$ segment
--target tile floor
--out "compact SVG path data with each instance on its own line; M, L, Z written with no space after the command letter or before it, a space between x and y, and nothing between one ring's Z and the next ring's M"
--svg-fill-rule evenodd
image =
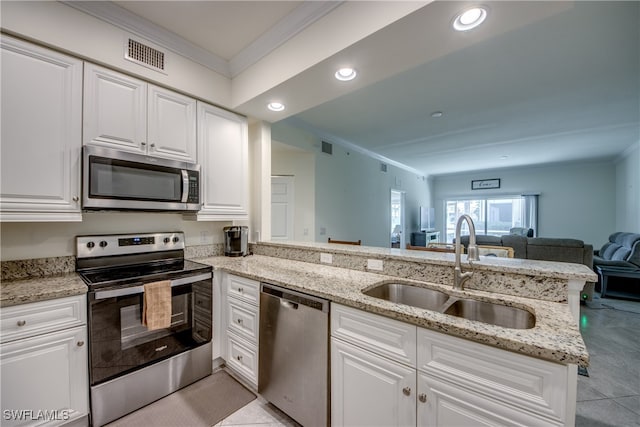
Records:
M613 426L617 427L640 426L640 302L606 297L601 299L597 293L594 301L581 306L581 316L580 329L590 355L589 377L578 376L576 427L598 427Z
M226 426L243 427L241 426L270 427L301 427L296 422L259 396L254 400L245 406L218 423L214 427Z

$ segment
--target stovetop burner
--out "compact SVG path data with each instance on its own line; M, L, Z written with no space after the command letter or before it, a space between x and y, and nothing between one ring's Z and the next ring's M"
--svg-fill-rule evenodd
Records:
M213 269L207 265L184 259L184 233L147 233L134 235L80 236L76 238L77 248L77 271L91 289L137 284L159 280L166 280L204 272L209 272Z

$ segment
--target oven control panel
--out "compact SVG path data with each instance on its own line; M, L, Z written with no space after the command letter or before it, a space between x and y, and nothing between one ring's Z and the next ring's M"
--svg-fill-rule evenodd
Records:
M76 240L77 258L85 258L101 256L122 255L149 252L154 252L170 250L182 250L185 248L184 239L184 233L180 232L170 232L166 233L151 233L119 235L77 236Z

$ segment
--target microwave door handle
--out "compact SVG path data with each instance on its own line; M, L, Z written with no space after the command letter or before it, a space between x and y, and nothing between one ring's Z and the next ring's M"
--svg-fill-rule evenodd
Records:
M144 293L144 286L135 286L133 287L129 287L118 289L99 291L95 291L95 300L98 300L116 297L132 295ZM175 279L171 281L171 288L194 283L199 281L211 279L213 275L210 273L204 273L198 275Z
M189 192L189 178L188 174L186 170L182 169L181 171L182 177L182 197L181 202L183 203L187 203Z

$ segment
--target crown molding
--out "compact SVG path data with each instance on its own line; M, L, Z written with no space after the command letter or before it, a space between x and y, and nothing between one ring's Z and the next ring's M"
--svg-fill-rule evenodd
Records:
M343 3L343 1L305 1L229 61L194 44L174 33L109 1L61 1L66 5L113 25L204 66L228 78L233 78L249 67Z
M232 76L236 76L296 35L304 29L329 13L345 1L304 1L290 13L278 22L229 61L230 72Z
M329 133L320 130L300 119L292 116L282 121L283 122L308 132L323 140L337 144L352 151L358 152L371 158L399 168L417 175L421 177L427 177L424 172L376 153L346 140Z

